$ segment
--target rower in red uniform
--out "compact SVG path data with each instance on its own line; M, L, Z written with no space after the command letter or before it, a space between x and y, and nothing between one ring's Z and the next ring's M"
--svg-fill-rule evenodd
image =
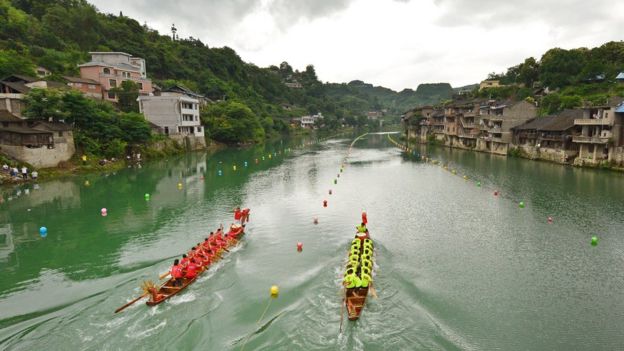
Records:
M182 267L186 267L187 263L188 265L189 259L186 254L183 254L182 257L181 261L180 259L180 264Z
M234 211L234 218L236 222L242 224L243 213L242 212L239 206L237 206Z
M178 286L182 285L183 281L184 274L183 273L182 267L179 263L179 259L175 259L172 267L171 268L170 273L172 277L174 280L173 284L174 286Z
M190 261L186 267L185 278L189 279L193 279L197 276L199 268L197 264L192 261Z

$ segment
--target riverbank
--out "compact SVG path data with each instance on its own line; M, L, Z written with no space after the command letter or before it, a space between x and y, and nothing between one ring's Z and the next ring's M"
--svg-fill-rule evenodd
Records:
M606 160L598 164L583 162L576 162L565 157L565 153L552 149L544 148L539 152L534 152L530 153L521 147L513 145L509 145L507 152L503 153L487 151L475 148L466 147L459 145L450 145L440 140L434 139L423 142L419 139L410 138L407 144L405 142L405 136L401 134L399 145L406 149L410 149L415 145L425 145L445 147L445 148L462 150L494 155L502 157L514 157L521 158L533 161L538 161L566 166L590 169L610 170L617 172L624 172L624 168Z

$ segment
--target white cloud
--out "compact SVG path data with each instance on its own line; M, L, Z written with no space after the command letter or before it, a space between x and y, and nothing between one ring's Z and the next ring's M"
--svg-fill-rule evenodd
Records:
M245 60L263 67L287 61L296 68L302 69L308 64L314 64L318 75L323 81L342 82L358 79L399 90L416 87L419 83L447 81L456 86L477 82L493 71L500 72L530 56L538 58L551 47L597 46L607 41L622 39L617 27L623 22L624 5L602 0L587 1L575 0L526 0L520 3L495 0L324 0L252 0L210 1L188 0L182 6L168 0L92 0L102 11L116 13L120 11L166 34L175 22L182 37L197 37L210 46L231 46Z

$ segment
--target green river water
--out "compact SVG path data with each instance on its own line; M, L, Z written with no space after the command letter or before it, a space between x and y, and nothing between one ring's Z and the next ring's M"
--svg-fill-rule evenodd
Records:
M104 175L87 175L0 190L0 350L342 350L623 350L624 342L624 175L442 148L422 147L419 151L451 165L457 176L437 165L403 155L382 135L369 135L355 145L337 185L333 184L352 138L335 139L302 148L286 142L255 149L227 150L208 156L200 153L158 161ZM189 249L209 231L232 220L231 210L237 205L251 208L251 219L243 242L183 293L156 307L148 307L141 301L117 315L113 311L140 293L139 285L167 270L173 258ZM367 210L371 235L376 240L374 277L378 298L370 297L359 322L345 321L340 335L341 279L348 245L363 209ZM271 301L268 289L274 284L280 287L280 297ZM39 226L47 226L49 235L40 238ZM601 239L596 247L589 245L593 234ZM303 253L296 252L296 242L303 242ZM107 207L109 216L101 217L100 208Z

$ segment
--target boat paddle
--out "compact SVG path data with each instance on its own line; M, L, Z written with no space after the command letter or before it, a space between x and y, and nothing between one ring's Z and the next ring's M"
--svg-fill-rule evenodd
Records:
M139 300L143 298L149 294L149 292L147 292L129 302L115 310L114 313L116 313L120 312L126 308L133 304Z
M378 298L376 291L373 285L373 284L372 280L370 284L370 288L371 294L372 294L374 298Z
M159 276L160 281L161 280L170 275L170 270L169 272L163 273L163 274Z
M339 333L342 333L342 329L343 321L344 310L346 299L346 290L347 289L343 288L344 294L343 299L341 305L340 320L340 324Z

